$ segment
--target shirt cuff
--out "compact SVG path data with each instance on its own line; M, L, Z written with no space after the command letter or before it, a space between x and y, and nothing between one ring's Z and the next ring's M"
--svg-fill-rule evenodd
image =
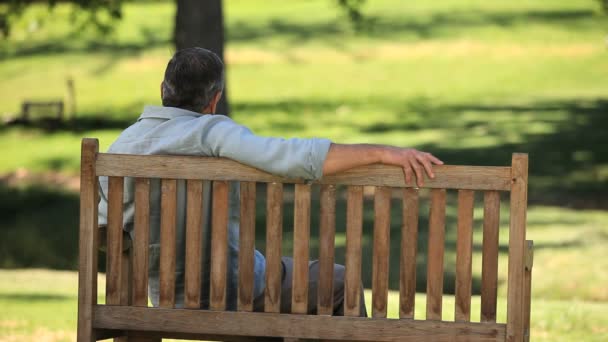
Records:
M329 139L313 138L314 143L309 155L309 161L311 168L311 175L313 176L313 180L317 180L323 177L323 166L327 156L330 147L332 142Z

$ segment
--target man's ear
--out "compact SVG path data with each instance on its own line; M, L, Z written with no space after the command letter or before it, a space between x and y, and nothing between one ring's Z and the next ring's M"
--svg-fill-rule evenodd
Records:
M222 95L222 91L218 91L213 97L207 107L204 108L202 112L203 114L207 113L214 114L216 113L217 106Z
M215 94L213 99L214 107L214 113L215 111L215 106L216 108L222 96L222 91L220 90Z

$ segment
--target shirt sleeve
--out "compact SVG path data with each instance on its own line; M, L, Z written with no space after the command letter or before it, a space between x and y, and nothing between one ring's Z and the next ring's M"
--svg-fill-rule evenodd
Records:
M288 177L312 180L321 178L323 174L323 166L331 143L329 139L314 138L306 139L294 138L288 139L256 136L248 128L238 124L226 117L217 115L223 119L213 118L202 131L201 138L201 144L204 149L209 148L208 155L229 158L271 173Z

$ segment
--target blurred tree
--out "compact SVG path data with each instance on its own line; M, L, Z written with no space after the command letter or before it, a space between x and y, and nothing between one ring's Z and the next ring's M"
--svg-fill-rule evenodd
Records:
M176 0L177 6L175 21L173 40L177 50L189 47L200 46L208 49L219 55L222 60L224 60L224 32L223 17L222 0ZM229 109L227 98L227 90L226 86L221 100L218 105L217 112L228 115Z
M189 47L197 46L204 47L215 52L224 60L224 34L222 0L175 0L177 7L173 37L173 41L177 50ZM46 3L51 8L60 2L71 3L78 9L88 13L88 17L83 23L95 27L101 34L110 32L115 20L122 18L122 3L128 0L0 0L0 32L6 38L10 33L11 21L22 13L25 7L34 3ZM362 12L362 7L366 0L331 0L337 2L338 6L343 10L356 31L360 31L363 27L364 19ZM226 87L218 108L218 113L229 114L229 108L227 98L227 92Z

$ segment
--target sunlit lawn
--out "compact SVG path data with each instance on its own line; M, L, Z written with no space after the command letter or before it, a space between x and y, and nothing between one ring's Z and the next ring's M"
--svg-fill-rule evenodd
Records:
M438 2L368 1L366 7L370 30L355 35L331 0L299 1L270 1L226 0L228 88L233 118L265 136L326 136L337 142L373 142L415 147L433 152L450 164L509 165L512 151L530 153L530 201L528 238L536 241L533 287L532 341L608 341L608 260L605 256L608 243L608 198L608 101L605 96L608 65L604 40L608 17L600 12L597 0L576 0L544 2L518 1L500 2L452 0ZM21 101L66 98L66 78L73 78L76 85L76 111L71 120L53 128L40 122L29 126L0 126L0 175L35 175L24 182L0 182L0 267L51 267L74 270L77 247L77 195L61 183L53 187L40 183L49 172L70 177L78 174L80 141L83 136L99 138L104 151L121 130L135 120L144 104L159 104L158 90L165 64L173 51L170 42L173 2L126 4L124 19L116 24L115 33L103 39L90 32L69 26L69 8L58 4L51 19L43 15L44 7L31 8L15 26L12 38L0 41L0 114L5 119L19 113ZM0 341L48 340L53 341L73 340L76 315L76 277L74 272L22 270L0 272ZM391 256L398 252L399 209L394 203ZM447 240L454 242L454 199L449 197ZM508 221L505 206L501 220L501 245L506 245ZM476 213L475 244L481 243L480 209ZM453 318L453 299L446 295L445 319ZM474 272L480 272L480 255L476 252L473 259ZM395 316L397 297L392 292L390 312ZM479 315L479 297L474 297L473 312ZM498 294L504 298L506 291L502 276ZM505 270L506 253L501 252L500 267ZM450 266L452 250L448 249L446 265ZM417 312L424 318L423 305L417 305ZM424 295L417 296L417 303L424 304ZM391 272L391 287L398 280ZM311 256L317 252L313 238ZM423 202L422 214L429 213Z
M29 269L31 270L0 270L0 304L3 309L0 313L0 341L75 341L77 273L73 272ZM608 334L608 304L581 300L568 301L534 298L532 316L532 337L534 341L591 341L603 342ZM389 318L398 318L398 292L392 291L389 294ZM453 296L445 296L443 301L444 313L444 320L453 320L454 302ZM419 293L416 297L416 319L424 319L425 311L425 296ZM472 321L479 320L480 304L479 296L474 296L472 302ZM505 306L499 305L498 320L504 322L505 316ZM371 307L371 293L366 290L367 307ZM499 298L499 302L504 302L504 298ZM100 289L104 288L100 282Z
M498 3L451 1L437 5L408 4L392 1L375 1L367 6L371 30L355 36L330 1L256 5L243 1L227 2L227 34L228 88L234 119L265 135L294 136L326 136L337 142L372 142L419 147L436 153L449 163L508 165L512 151L530 152L533 195L596 195L608 187L608 160L603 150L608 143L608 136L599 129L607 126L604 75L608 69L603 42L606 19L594 1L568 1L545 3L520 2ZM37 171L53 170L76 172L78 164L78 142L82 136L98 136L104 149L124 127L135 120L144 103L159 104L158 90L164 66L172 51L169 41L173 6L162 4L127 4L124 18L112 36L103 39L86 32L77 35L66 24L69 10L61 5L39 30L27 33L41 9L29 11L11 39L0 43L0 51L5 57L0 67L0 112L6 117L17 114L22 100L66 97L65 79L72 76L76 85L77 110L73 121L54 131L1 127L0 144L6 152L1 158L0 172L10 172L20 168Z

